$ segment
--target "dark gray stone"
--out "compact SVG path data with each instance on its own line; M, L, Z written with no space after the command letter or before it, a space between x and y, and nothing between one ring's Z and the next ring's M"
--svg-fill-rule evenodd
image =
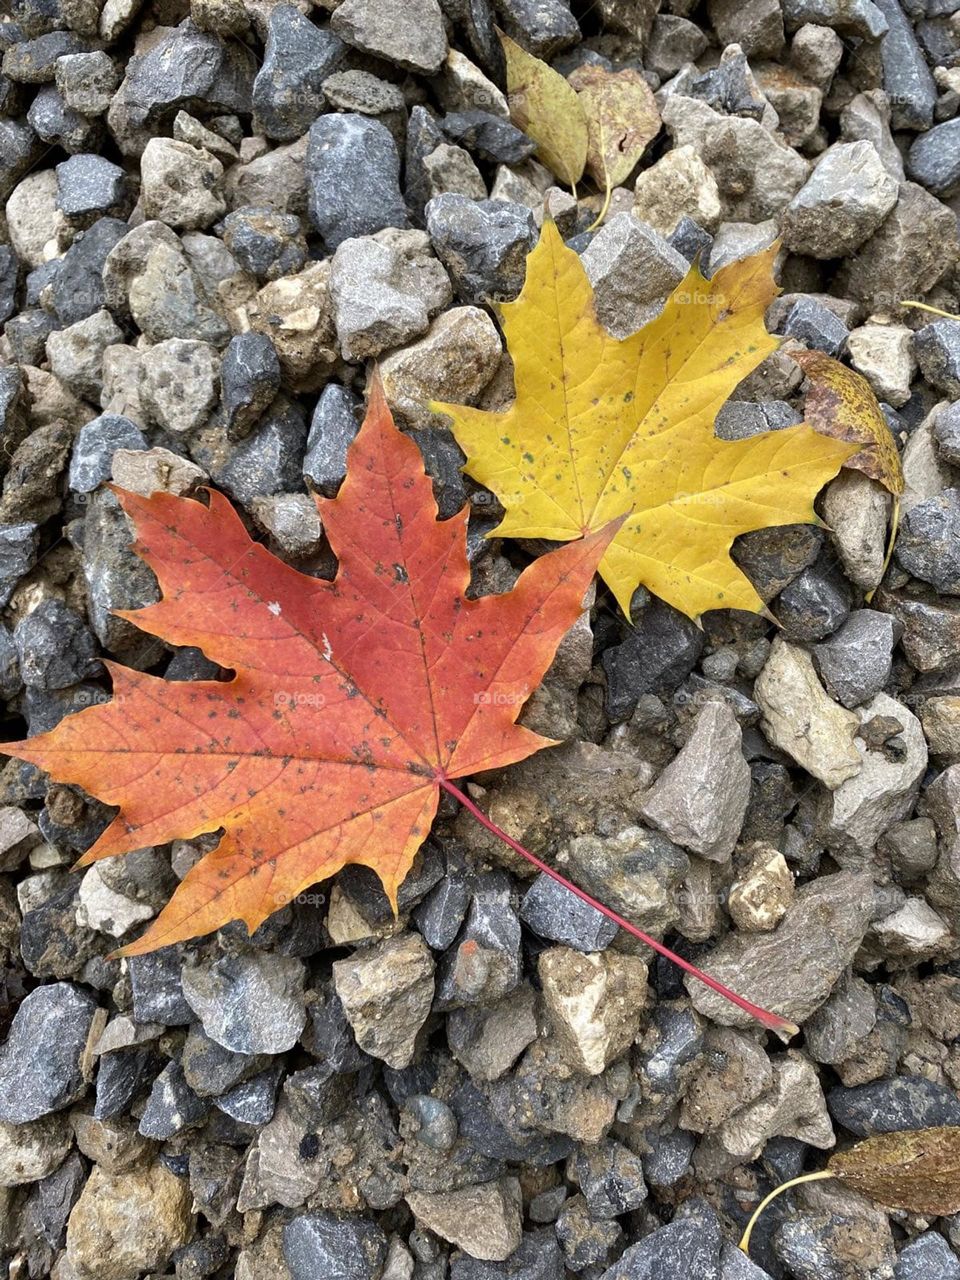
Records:
M234 438L241 438L248 434L275 397L281 382L280 363L272 340L266 335L250 331L233 336L224 353L220 371L222 404L229 434Z
M375 1223L355 1217L340 1217L325 1211L295 1216L283 1229L283 1256L293 1280L315 1280L319 1275L328 1280L378 1280L386 1259L388 1244L386 1235Z
M277 396L246 438L235 442L229 441L223 427L210 428L191 447L191 455L196 462L207 469L214 481L236 501L245 505L260 496L301 491L302 485L302 463L307 436L307 424L301 407L282 396Z
M74 1150L58 1168L33 1186L23 1208L20 1226L26 1246L26 1256L29 1272L35 1275L48 1274L57 1253L64 1245L68 1217L82 1190L87 1177L87 1167L79 1152Z
M432 949L442 951L452 944L464 920L471 896L471 884L461 869L448 867L447 874L413 910L413 920L422 937Z
M705 101L715 110L723 114L740 116L760 121L764 113L765 101L758 91L744 54L740 53L732 57L727 58L716 67L690 81L684 91L687 96Z
M827 1093L827 1104L834 1121L858 1137L862 1138L877 1134L945 1125L960 1125L960 1100L953 1090L918 1076L900 1075L853 1087L837 1086Z
M126 182L124 171L117 165L99 155L76 154L56 166L57 184L57 207L70 219L106 212L124 203Z
M555 1231L551 1228L538 1231L525 1231L520 1245L505 1262L485 1262L474 1259L461 1252L454 1253L450 1263L450 1280L563 1280L566 1273L563 1254L557 1241Z
M59 57L85 51L85 44L73 31L55 30L32 39L22 40L10 47L3 56L2 65L3 74L16 83L36 85L52 82L54 78L56 61Z
M96 1100L93 1114L98 1119L106 1119L127 1113L133 1100L146 1090L157 1076L160 1064L154 1049L148 1046L138 1046L109 1053L99 1057L96 1087Z
M960 322L943 319L924 326L914 334L914 351L922 373L931 384L954 399L960 397Z
M484 1004L508 994L519 984L521 976L521 933L520 922L511 903L509 887L496 874L484 877L475 892L462 930L452 947L445 953L438 967L435 1009L448 1010L476 1004Z
M430 428L412 429L408 433L418 446L422 456L425 470L432 480L434 496L438 506L439 519L447 519L461 510L467 500L467 492L462 469L466 459L450 431L445 428Z
M945 197L952 195L960 184L960 119L953 119L937 125L917 138L912 144L908 153L906 168L910 178L938 196Z
M171 1059L155 1080L140 1121L138 1132L145 1137L162 1141L198 1124L205 1118L209 1109L209 1101L199 1098L187 1084L180 1061Z
M927 130L933 123L933 114L937 99L937 89L930 70L915 36L911 22L898 0L873 0L889 27L879 47L883 70L883 87L891 102L891 125L895 129Z
M647 1191L644 1179L641 1158L619 1142L608 1139L598 1144L582 1149L575 1160L575 1174L591 1215L598 1219L614 1218L635 1210L646 1199Z
M57 982L36 988L23 999L13 1020L8 1037L0 1050L0 1121L12 1124L24 1124L66 1107L80 1098L88 1087L82 1075L81 1062L97 1005L83 989L70 983Z
M362 402L361 398L347 388L331 382L321 392L312 416L303 465L303 474L318 492L327 497L334 497L346 473L347 450L357 433Z
M606 707L612 722L628 719L642 695L649 693L668 693L678 688L694 668L703 648L703 633L693 622L673 607L656 598L652 598L636 612L635 625L621 643L606 650L601 657L607 680Z
M720 1251L723 1243L715 1214L708 1218L701 1216L678 1219L654 1231L638 1243L629 1247L615 1264L602 1274L601 1280L670 1280L684 1276L695 1277L699 1280L720 1280Z
M35 564L39 545L38 524L29 522L23 522L12 524L0 524L0 607L5 606L9 601L18 582Z
M405 188L406 200L413 215L422 222L426 204L432 196L432 186L424 162L446 139L435 119L423 105L415 105L408 120L405 149Z
M715 434L722 440L737 440L798 424L803 418L788 402L776 400L764 403L730 400L722 407L716 418L714 426Z
M283 1053L296 1042L305 1024L303 988L305 970L301 960L268 953L224 954L212 963L200 964L183 970L182 983L185 998L201 1020L205 1033L217 1043L235 1053Z
M471 151L481 159L491 163L518 164L535 153L537 144L518 128L502 117L480 110L449 112L439 123L446 135L455 142Z
M127 962L132 994L134 1020L141 1023L157 1023L165 1027L186 1025L194 1021L196 1016L184 997L181 982L182 958L178 947L168 947L147 954L129 957Z
M777 618L789 638L809 643L819 641L834 633L849 616L852 598L851 588L830 554L822 555L815 564L806 568L780 593L775 605Z
M732 558L748 577L764 601L769 601L777 595L803 571L816 562L821 550L824 535L811 525L786 525L751 531L735 540Z
M44 142L62 147L69 155L95 151L102 140L103 127L100 121L88 118L68 107L60 91L51 83L42 86L36 95L27 113L27 121L35 133Z
M291 4L284 3L273 8L268 17L264 59L253 86L253 104L257 129L277 142L289 142L300 138L324 109L325 101L321 83L342 63L347 47L333 32L319 28Z
M810 348L822 351L833 357L838 357L845 347L849 332L842 320L821 303L811 297L802 297L793 304L778 330L786 337L796 338Z
M300 220L296 215L279 212L267 207L244 206L228 214L220 225L223 240L242 268L264 281L296 273L304 265L307 255L307 246L301 230Z
M7 245L0 245L0 327L14 314L16 307L16 298L19 275L19 261L13 249Z
M544 873L540 873L524 896L520 911L521 920L540 937L586 952L603 951L617 935L618 927L595 908L584 902Z
M883 12L870 0L782 0L783 18L792 29L808 23L832 27L842 33L855 35L870 41L877 41L888 29L888 24Z
M80 494L90 493L111 476L113 454L120 449L139 451L148 449L147 441L139 427L129 419L120 415L102 414L84 425L76 437L69 466L69 484L71 491Z
M888 614L868 609L854 610L834 634L814 647L813 651L822 680L830 694L848 708L859 706L884 688L891 675L893 648L903 630L900 624Z
M305 163L310 219L331 252L347 238L372 234L388 226L406 228L410 224L399 186L400 163L396 145L388 130L376 120L354 113L321 116L310 128L308 149Z
M934 420L933 431L938 451L944 460L954 466L960 466L960 402L956 402L943 408Z
M21 365L38 366L45 358L46 341L49 335L57 325L55 319L39 308L28 308L9 318L4 328L4 336L9 343L14 360Z
M416 1139L432 1149L440 1151L449 1151L457 1140L458 1132L456 1117L452 1110L446 1103L429 1095L417 1094L408 1098L404 1104L404 1109L412 1118L416 1127L415 1132Z
M671 234L668 238L668 243L688 261L692 263L702 256L707 261L714 238L692 218L684 214Z
M942 1235L935 1231L928 1230L905 1246L899 1256L894 1271L894 1280L960 1280L960 1262Z
M52 597L43 601L17 624L14 633L21 675L26 686L42 689L61 689L102 672L102 665L97 655L97 642L81 616L60 599Z
M507 34L540 59L550 61L555 54L579 42L581 38L580 28L565 0L497 0L496 6Z
M901 522L901 528L896 545L896 558L903 568L916 577L930 583L941 593L960 596L960 489L947 489L935 497L929 498L909 508Z
M267 1125L275 1113L277 1089L284 1069L282 1064L278 1063L238 1084L234 1088L214 1099L214 1105L224 1114L241 1124L257 1126Z
M672 1187L686 1175L690 1168L692 1155L696 1146L696 1136L680 1128L662 1133L654 1132L645 1135L651 1149L642 1155L643 1172L648 1185L657 1188Z
M462 301L474 304L487 301L512 299L520 292L525 274L526 258L536 242L536 230L532 210L504 201L475 201L459 194L444 194L431 198L426 207L427 226L437 255L446 267L457 294Z
M69 326L94 314L107 304L103 280L103 269L108 255L129 230L125 222L117 218L105 217L99 219L88 229L79 234L58 264L51 286L51 304L61 326Z
M0 117L0 201L5 201L19 181L38 159L42 151L41 141L30 125L24 121Z
M101 488L90 495L83 524L82 564L88 592L88 621L104 648L129 665L148 666L159 659L164 650L162 643L113 613L117 609L137 609L158 599L158 587L152 571L131 551L132 531L112 491Z

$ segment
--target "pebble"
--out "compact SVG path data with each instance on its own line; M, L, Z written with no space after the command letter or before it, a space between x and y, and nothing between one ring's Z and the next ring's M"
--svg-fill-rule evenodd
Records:
M434 994L434 964L429 950L418 934L411 933L392 938L334 963L333 974L335 989L359 1045L364 1051L396 1068L408 1067L415 1056L417 1036L430 1011Z
M235 438L241 438L249 433L280 388L281 371L276 349L268 335L254 332L235 334L225 349L220 367L220 397L229 433Z
M781 324L780 329L784 336L795 338L809 349L817 349L834 358L840 356L848 342L849 332L842 320L820 302L810 296L801 296L791 307Z
M770 933L733 933L701 959L701 968L751 1001L802 1024L827 998L859 947L870 923L873 907L871 876L851 871L822 876L800 888L778 927ZM691 999L698 1012L726 1026L752 1026L752 1018L692 978L688 980Z
M948 197L954 194L960 181L960 120L953 119L936 125L927 132L918 136L911 145L908 153L906 166L909 177L937 196Z
M941 277L947 268L943 253L937 248L951 231L953 214L939 200L914 183L907 182L901 186L897 203L878 229L843 266L840 275L846 294L858 299L871 311L888 311L902 299L923 296Z
M60 55L54 65L55 82L68 108L90 117L101 115L107 110L121 78L113 61L105 51L94 51Z
M814 647L813 651L820 676L828 692L846 708L856 708L884 688L891 675L894 646L903 630L898 622L888 614L868 609L860 609L851 613L840 629Z
M331 382L322 390L313 413L303 465L303 474L323 496L334 497L346 473L347 450L358 430L358 414L362 404L361 399L347 388Z
M585 952L601 952L612 942L618 931L617 926L595 908L584 902L544 873L540 873L524 896L520 911L520 919L540 937Z
M144 352L141 363L140 401L151 423L177 435L187 435L205 422L217 399L220 368L220 359L214 347L207 343L191 339L172 338L155 344Z
M269 207L243 206L229 213L220 225L224 243L242 268L261 280L274 280L300 270L307 260L307 245L302 233L300 219L295 215L274 210Z
M146 450L147 442L139 427L129 419L116 414L101 414L84 425L76 437L71 455L68 480L71 491L81 494L90 493L103 482L111 478L113 459L118 450Z
M598 231L582 255L583 266L594 290L594 300L598 318L615 337L624 338L635 332L659 312L661 300L686 278L689 266L685 258L655 231L631 214L623 213L615 216Z
M898 409L910 399L912 381L916 370L912 331L902 325L886 324L867 324L852 331L847 338L847 350L852 367L867 379L878 398Z
M634 612L633 626L621 644L608 647L602 655L602 664L607 677L606 707L609 718L614 722L628 719L640 697L649 693L669 693L679 687L697 664L703 645L702 631L682 613L654 598Z
M708 701L699 712L684 747L666 768L640 802L639 814L675 843L702 857L719 862L728 860L739 838L750 795L750 771L742 752L742 734L734 713L724 701Z
M692 145L677 146L639 174L634 185L634 211L637 218L662 236L669 237L676 233L684 218L690 219L705 232L714 231L721 221L722 207L716 180Z
M419 1224L462 1250L471 1257L482 1261L501 1262L510 1257L522 1242L522 1230L520 1185L515 1178L504 1178L496 1182L488 1182L447 1192L431 1193L420 1191L407 1192L405 1199Z
M960 1125L960 1102L952 1089L919 1076L903 1074L852 1087L835 1086L826 1097L833 1120L858 1138L864 1138L877 1134L944 1125Z
M303 989L305 970L300 959L265 953L225 954L212 962L184 968L181 977L183 996L202 1024L207 1035L223 1047L238 1053L283 1053L295 1044L305 1024Z
M774 640L768 659L755 685L754 696L761 710L763 729L770 741L828 787L835 788L859 773L863 766L854 738L860 723L854 714L841 708L828 697L819 681L811 657L803 650L778 637Z
M292 4L282 3L270 9L266 24L264 60L253 84L252 100L257 130L276 142L293 142L301 137L323 110L325 99L322 87L324 80L341 66L347 51L343 41L331 31L315 25Z
M538 972L543 992L544 1006L560 1051L572 1069L598 1076L630 1045L637 1033L643 1009L648 999L647 966L640 958L610 952L585 954L569 948L555 947L541 953L538 962Z
M433 197L426 205L427 227L436 253L447 269L456 294L461 301L472 304L513 298L520 290L524 279L526 257L536 240L536 231L532 213L528 209L501 201L474 201L462 195L445 194Z
M658 1227L643 1239L627 1248L619 1260L602 1275L601 1280L652 1280L658 1276L675 1276L688 1275L706 1278L717 1275L721 1241L719 1225L713 1212L705 1222L692 1218L678 1218L666 1225Z
M57 207L68 219L75 220L91 215L105 214L123 204L125 197L126 183L124 170L101 156L76 154L56 166L57 188Z
M395 142L384 125L373 119L354 113L321 116L311 125L305 164L310 220L332 252L346 239L368 235L389 226L404 228L410 224L399 186L400 161Z
M158 1161L112 1174L95 1165L70 1216L67 1229L66 1258L80 1276L94 1275L100 1280L124 1280L164 1266L175 1249L188 1241L193 1225L189 1187L185 1179L177 1177Z
M898 186L885 170L875 149L868 141L838 143L822 154L809 179L783 211L781 222L781 235L784 246L792 252L823 259L846 256L863 244L879 227L897 201Z
M388 1241L382 1230L372 1222L354 1217L341 1217L326 1211L294 1216L283 1228L283 1258L293 1280L312 1280L319 1275L335 1280L379 1280L387 1257Z
M960 324L952 320L940 320L925 326L914 334L914 353L923 376L934 386L952 399L960 398Z
M96 1009L96 1003L79 987L64 981L38 987L23 999L13 1020L8 1037L0 1050L0 1121L6 1124L22 1125L68 1106L82 1097L88 1087L83 1072L82 1060Z
M486 1007L467 1007L451 1011L447 1023L447 1038L452 1053L474 1080L490 1082L503 1076L538 1035L537 1000L531 987L524 984L494 1004Z

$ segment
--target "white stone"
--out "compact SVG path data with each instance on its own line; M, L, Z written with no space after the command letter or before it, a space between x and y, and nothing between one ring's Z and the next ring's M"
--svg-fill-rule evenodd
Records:
M851 331L847 341L847 350L852 366L867 379L878 398L897 408L907 402L911 393L911 383L917 367L913 352L913 332L904 325L867 324Z
M857 715L841 707L828 696L819 681L810 654L778 636L774 640L768 659L755 684L754 696L762 712L762 725L768 739L829 788L835 788L860 772L863 763L853 739L861 723Z
M573 1069L591 1075L598 1075L632 1043L638 1032L643 1009L649 998L646 963L638 957L611 952L585 954L565 947L552 947L540 954L538 965L546 1012L554 1031L560 1052Z
M159 446L149 450L138 451L121 449L116 451L112 460L112 478L120 487L147 497L154 492L168 492L180 496L189 495L208 478L203 469L191 461Z
M766 932L774 929L786 912L794 896L794 882L792 873L783 855L773 846L761 845L754 853L749 864L737 877L730 890L727 904L732 919L739 929L754 932Z
M20 260L33 269L51 259L58 257L69 245L73 234L65 216L56 206L58 186L56 173L53 168L29 174L19 182L7 199L6 206L7 227L11 244Z
M174 229L191 230L208 227L226 212L226 202L222 193L223 166L217 158L200 148L168 138L156 137L148 141L141 158L141 200L144 216L148 219L155 219Z
M174 434L186 434L203 425L214 406L218 396L220 360L218 352L210 344L192 339L171 338L148 348L142 355L141 403L151 422Z
M911 963L919 963L936 957L951 939L950 929L941 917L923 898L910 897L899 909L874 923L871 930L878 942L882 953L909 959Z
M145 903L140 903L114 890L103 880L99 864L94 864L85 873L80 885L76 910L76 919L79 927L92 929L114 938L119 938L137 924L152 918L155 914L155 909Z
M831 1148L836 1141L816 1067L805 1055L796 1050L789 1051L774 1063L774 1083L770 1090L728 1119L719 1130L719 1142L728 1153L747 1163L756 1158L768 1140L773 1137L790 1137L821 1149Z

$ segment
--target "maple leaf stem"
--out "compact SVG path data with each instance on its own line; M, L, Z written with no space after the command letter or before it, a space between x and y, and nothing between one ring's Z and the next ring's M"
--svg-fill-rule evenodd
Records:
M596 899L517 842L484 814L468 795L447 778L437 777L439 785L462 804L465 809L484 827L531 864L624 930L743 1010L768 1029L786 1039L799 1033L799 1027L776 1014L763 1009L742 997L684 959Z

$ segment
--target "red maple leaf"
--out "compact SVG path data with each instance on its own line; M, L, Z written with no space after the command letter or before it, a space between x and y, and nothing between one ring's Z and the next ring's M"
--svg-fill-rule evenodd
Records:
M51 731L3 748L121 810L79 864L221 830L220 843L190 870L152 926L119 954L140 954L242 920L250 931L312 884L355 862L375 869L392 904L432 823L443 788L518 853L640 939L780 1032L791 1025L737 996L582 891L495 826L453 780L520 761L553 742L515 723L527 697L543 677L563 636L578 616L595 569L621 522L537 558L508 593L468 600L467 509L441 522L416 444L396 429L376 378L365 421L349 451L347 475L336 499L316 501L340 569L332 582L303 575L254 542L224 496L210 491L208 504L159 492L148 498L116 490L137 534L134 549L155 572L162 591L159 603L117 614L176 646L195 646L235 675L229 681L169 681L109 663L114 698L67 717Z

